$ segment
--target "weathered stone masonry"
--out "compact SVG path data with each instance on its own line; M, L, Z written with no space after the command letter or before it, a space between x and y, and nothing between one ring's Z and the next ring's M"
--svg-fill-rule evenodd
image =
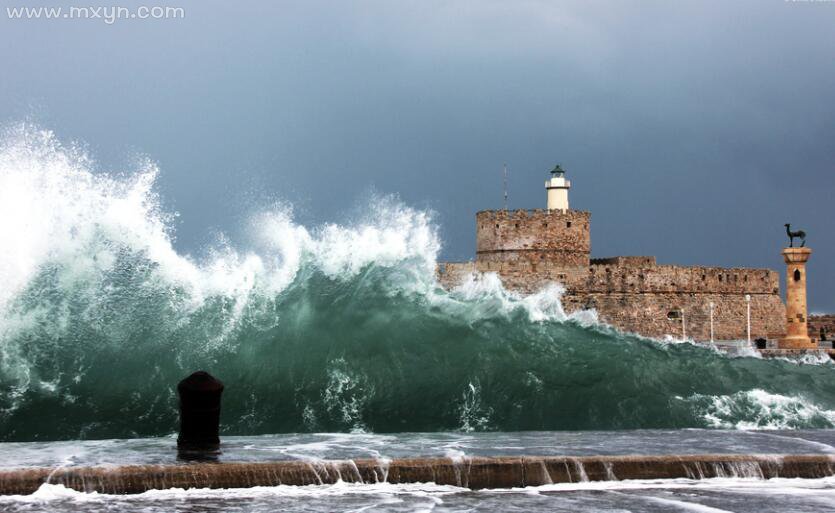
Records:
M784 333L785 306L780 298L778 273L767 269L697 267L657 265L654 257L637 256L590 259L590 213L570 210L482 211L476 215L477 250L475 262L439 264L439 281L449 288L460 283L470 274L496 273L508 289L524 293L536 292L552 281L564 285L563 305L568 312L594 307L602 320L623 330L653 337L682 336L682 321L688 337L698 340L710 340L710 302L714 303L714 336L716 340L744 339L747 335L747 294L751 299L751 338L780 338Z
M566 266L588 266L590 250L590 213L570 210L565 211L527 210L508 211L481 211L476 214L476 252L478 261L525 261L557 263Z
M828 314L830 315L810 315L808 324L809 334L810 337L820 340L832 341L835 337L835 315Z

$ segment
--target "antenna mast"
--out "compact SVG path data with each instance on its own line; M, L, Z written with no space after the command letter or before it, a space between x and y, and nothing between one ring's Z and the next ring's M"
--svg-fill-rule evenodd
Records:
M507 166L505 162L503 169L503 181L504 203L504 210L506 211L508 207L508 200L507 177Z

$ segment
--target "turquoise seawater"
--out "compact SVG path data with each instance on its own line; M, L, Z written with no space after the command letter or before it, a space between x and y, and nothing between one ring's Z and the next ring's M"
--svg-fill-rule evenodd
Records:
M389 198L376 198L352 219L314 227L297 225L287 205L256 211L240 233L223 236L199 257L179 253L173 244L172 213L163 211L154 188L158 169L148 161L121 173L104 173L80 148L60 143L50 132L23 125L6 129L0 149L0 441L18 441L117 438L165 435L177 430L176 382L197 369L207 370L226 383L221 421L224 435L330 431L397 432L432 431L599 430L650 428L832 428L835 424L835 366L826 362L794 362L730 356L691 344L656 341L617 332L597 322L593 311L567 316L560 306L560 286L547 283L535 296L519 297L506 291L493 275L473 280L450 292L438 287L433 273L442 242L434 216Z

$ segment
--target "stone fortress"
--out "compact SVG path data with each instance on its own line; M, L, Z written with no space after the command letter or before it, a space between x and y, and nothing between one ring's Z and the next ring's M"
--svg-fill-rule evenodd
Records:
M654 256L619 256L591 259L590 212L569 209L568 194L571 185L558 165L546 183L548 209L526 210L487 210L476 213L476 261L438 264L438 279L444 287L456 286L472 275L477 278L484 273L495 273L509 290L524 293L536 292L549 282L561 283L565 290L562 301L567 313L583 309L595 309L601 320L622 330L656 338L668 336L699 341L726 340L785 339L787 326L786 307L781 298L778 272L768 269L659 265ZM803 275L803 311L805 317L805 275Z

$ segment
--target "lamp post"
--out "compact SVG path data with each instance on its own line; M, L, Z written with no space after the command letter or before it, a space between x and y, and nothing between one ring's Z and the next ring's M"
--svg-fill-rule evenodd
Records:
M745 298L747 305L747 341L750 346L751 340L751 298L750 294L745 294Z
M715 305L713 301L709 303L710 315L710 340L712 344L714 341L714 309Z
M686 330L685 315L685 311L682 307L681 311L682 331L682 341L686 340Z

